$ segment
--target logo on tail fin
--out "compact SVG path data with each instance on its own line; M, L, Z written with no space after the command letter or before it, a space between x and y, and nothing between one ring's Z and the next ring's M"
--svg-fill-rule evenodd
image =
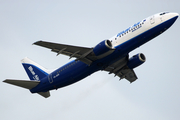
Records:
M33 76L33 79L39 81L39 76L37 75L36 74L34 71L32 66L31 66L27 68L29 69L29 70Z
M27 58L22 59L21 61L23 66L25 70L28 75L28 76L30 79L31 80L35 81L39 81L48 76L48 74L47 70L38 64L26 57Z

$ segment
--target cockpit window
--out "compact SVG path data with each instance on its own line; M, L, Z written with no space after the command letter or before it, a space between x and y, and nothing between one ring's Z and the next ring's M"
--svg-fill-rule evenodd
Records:
M159 15L163 15L170 12L164 12Z

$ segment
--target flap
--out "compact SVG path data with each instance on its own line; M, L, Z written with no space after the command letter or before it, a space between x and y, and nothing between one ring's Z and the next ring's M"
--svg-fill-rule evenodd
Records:
M134 70L130 69L125 69L127 68L120 70L116 75L120 77L120 79L126 78L125 79L127 80L131 83L135 81L137 78L136 74L135 74Z
M121 78L119 79L123 79L123 78L127 79L130 83L134 82L137 78L136 74L135 74L134 70L128 68L127 65L129 55L128 57L128 55L124 57L110 65L103 70L110 72L108 73L110 74L114 73L116 77L117 76Z

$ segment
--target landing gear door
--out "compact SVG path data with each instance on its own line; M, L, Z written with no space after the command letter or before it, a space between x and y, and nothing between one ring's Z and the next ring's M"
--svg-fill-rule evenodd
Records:
M52 74L48 75L48 77L49 83L53 83L53 81Z

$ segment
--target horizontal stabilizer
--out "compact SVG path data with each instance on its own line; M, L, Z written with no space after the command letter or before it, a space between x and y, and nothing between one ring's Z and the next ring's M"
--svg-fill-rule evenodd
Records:
M41 81L36 81L22 80L17 80L11 79L7 79L3 81L3 82L7 83L21 87L28 89L31 89L37 86L40 82Z
M50 97L50 92L48 91L46 92L39 92L38 94L46 98Z

